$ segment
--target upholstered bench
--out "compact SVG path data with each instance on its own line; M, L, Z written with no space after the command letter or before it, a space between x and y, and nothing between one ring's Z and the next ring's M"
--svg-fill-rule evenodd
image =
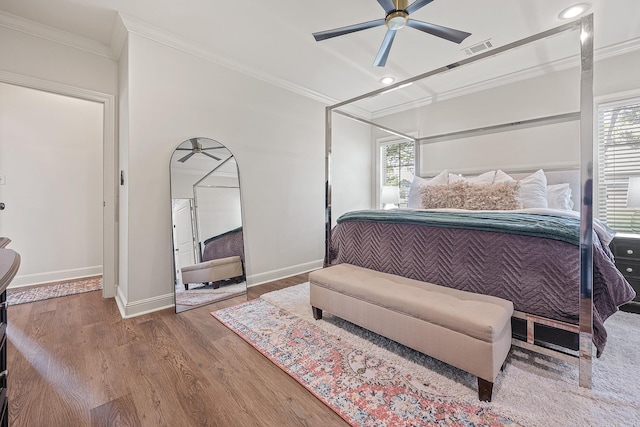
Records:
M309 276L310 286L310 300L315 320L321 319L323 310L477 376L479 400L491 401L493 384L510 350L511 344L511 318L513 311L513 303L500 298L472 293L346 264L340 264L311 272Z
M188 284L193 283L203 283L214 282L214 288L218 288L216 282L232 278L243 276L243 269L241 259L238 255L230 257L215 259L189 266L182 267L182 282L188 290Z

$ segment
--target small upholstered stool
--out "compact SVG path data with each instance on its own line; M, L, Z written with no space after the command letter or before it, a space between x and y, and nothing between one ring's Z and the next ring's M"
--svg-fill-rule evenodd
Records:
M188 284L193 283L204 283L213 282L216 289L215 282L232 278L243 276L243 269L241 260L239 256L234 256L223 258L207 261L190 266L182 267L182 282L188 290Z

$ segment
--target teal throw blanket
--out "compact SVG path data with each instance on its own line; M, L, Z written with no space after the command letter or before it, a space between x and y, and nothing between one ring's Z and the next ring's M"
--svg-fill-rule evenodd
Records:
M349 221L372 222L383 222L401 224L410 224L449 228L459 228L521 235L545 238L562 241L578 246L580 242L580 220L576 218L560 216L520 213L494 212L454 212L424 211L404 209L395 209L393 210L363 210L347 212L337 219L338 224Z

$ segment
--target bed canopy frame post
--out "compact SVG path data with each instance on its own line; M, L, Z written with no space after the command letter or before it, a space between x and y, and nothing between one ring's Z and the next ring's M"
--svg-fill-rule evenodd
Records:
M543 348L536 350L534 345L533 328L534 322L571 331L577 332L579 337L579 348L577 362L579 366L579 385L588 389L592 387L593 315L593 105L593 40L594 34L593 13L577 20L442 67L430 71L339 103L326 107L325 114L325 185L326 226L325 235L325 266L329 265L331 230L331 164L332 142L332 114L335 113L375 127L381 130L414 142L416 155L415 174L420 175L419 145L474 135L481 135L528 127L576 120L580 120L580 182L581 188L580 213L580 265L578 326L527 315L527 326L531 331L531 342L521 342L523 348L554 356L564 360L576 359L565 353ZM340 110L340 108L438 74L446 73L451 70L560 33L580 30L580 107L579 111L473 129L433 136L415 138L374 122Z
M234 156L229 156L204 176L192 185L193 199L193 209L197 212L199 204L198 206L197 188L201 182L202 182L214 173L218 169L230 160ZM198 262L202 262L203 250L201 246L200 226L199 215L194 215L194 233L198 240L198 244L197 253Z
M328 106L325 110L325 252L324 265L325 267L329 265L331 229L331 165L332 139L332 107Z
M592 386L592 346L593 322L593 158L593 14L581 18L581 45L580 136L581 169L580 173L581 181L580 272L579 329L579 385L588 388Z

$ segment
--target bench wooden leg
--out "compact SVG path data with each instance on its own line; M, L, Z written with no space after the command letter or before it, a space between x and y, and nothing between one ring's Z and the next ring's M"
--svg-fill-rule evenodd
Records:
M317 320L321 320L322 318L322 309L312 306L312 310L314 319Z
M480 401L491 402L493 383L478 377L478 396Z

